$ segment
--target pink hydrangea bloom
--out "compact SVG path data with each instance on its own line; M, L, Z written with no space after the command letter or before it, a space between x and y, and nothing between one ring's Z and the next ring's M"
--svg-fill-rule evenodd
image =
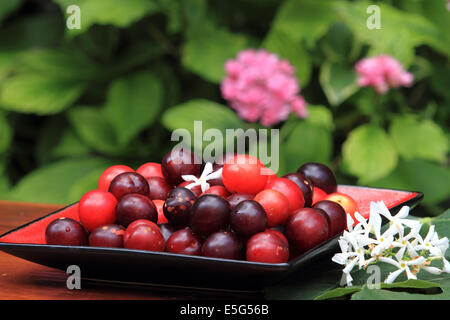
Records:
M258 121L265 126L273 126L281 121L286 120L291 111L303 118L307 116L306 103L302 96L299 95L300 87L295 76L295 68L286 60L280 59L277 55L261 49L257 50L251 49L239 52L237 58L228 60L225 65L226 76L221 85L222 96L229 101L231 107L236 110L239 116L247 121L254 122Z
M380 94L384 94L391 88L396 88L402 86L408 87L412 85L413 81L413 75L405 71L402 65L394 58L388 55L381 55L369 58L365 58L357 62L355 66L355 69L358 74L358 85L362 87L371 86Z

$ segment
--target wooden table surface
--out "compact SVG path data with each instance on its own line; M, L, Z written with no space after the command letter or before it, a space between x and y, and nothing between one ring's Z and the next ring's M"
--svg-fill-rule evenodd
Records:
M0 300L29 300L94 299L100 300L107 299L187 299L236 298L235 294L220 292L209 292L178 290L156 287L139 285L104 283L88 281L82 281L82 288L78 290L69 290L66 286L66 281L68 276L65 272L27 261L0 251ZM22 225L58 209L64 206L13 202L0 200L0 234ZM250 296L238 297L241 298L251 298Z

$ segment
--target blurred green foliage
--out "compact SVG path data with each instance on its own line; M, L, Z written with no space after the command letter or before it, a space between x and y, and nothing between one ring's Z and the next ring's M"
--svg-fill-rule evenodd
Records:
M210 126L221 130L251 126L238 118L221 97L219 84L224 75L223 63L245 48L265 48L287 59L295 66L304 97L309 104L309 118L302 120L292 117L281 124L280 175L295 170L305 161L319 161L330 165L336 172L340 183L418 190L426 193L422 208L424 214L439 214L448 205L450 194L449 143L450 103L450 16L445 0L354 1L300 0L230 0L226 1L188 0L2 0L0 9L0 199L62 203L76 201L86 191L95 187L100 171L112 164L123 163L135 167L147 161L159 161L171 147L170 132L177 128L192 129L194 120L203 120L204 129ZM415 76L414 86L391 91L380 97L370 88L360 88L356 85L355 62L364 57L382 53L394 56ZM380 5L382 29L371 30L366 27L367 7L372 4ZM67 7L74 4L81 7L81 30L66 28Z

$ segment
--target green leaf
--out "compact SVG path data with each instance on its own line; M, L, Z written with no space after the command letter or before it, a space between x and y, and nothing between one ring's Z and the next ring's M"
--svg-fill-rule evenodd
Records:
M107 101L103 111L114 128L116 133L116 136L120 145L124 145L132 139L144 129L152 124L155 120L160 111L162 105L163 89L160 79L151 72L143 71L115 80L111 85L108 91Z
M22 1L23 0L2 0L0 3L0 22L9 14L19 7L21 5Z
M61 49L49 49L31 50L26 52L20 56L20 62L25 69L29 72L34 72L42 74L42 76L75 81L76 80L89 80L95 78L100 71L96 64L92 62L89 58L78 50L71 48L63 48Z
M67 18L70 16L66 11L70 5L76 5L80 7L80 12L81 28L69 30L69 34L78 34L87 31L91 25L96 24L104 25L107 24L111 24L121 28L126 27L139 20L149 14L157 12L159 8L155 1L141 0L129 0L125 1L105 0L98 0L94 1L86 0L52 0L59 5Z
M280 31L272 32L264 39L262 47L271 52L278 54L283 59L287 59L295 68L297 77L301 86L305 86L309 82L312 66L312 64L308 53L299 41L295 41Z
M68 191L68 202L75 202L79 200L85 193L92 190L97 189L99 177L106 168L104 167L100 167L93 170L84 176L79 178L76 182L71 185Z
M315 41L326 33L330 25L336 18L330 1L300 0L287 0L289 1L284 1L277 12L270 32L283 32L295 41L299 41L304 40L310 48L311 48Z
M286 172L282 173L295 172L303 163L310 162L329 163L332 153L332 137L330 131L322 126L302 121L297 124L288 137L280 146L281 154L285 161L285 167L283 168Z
M14 76L6 81L1 88L0 97L0 103L3 108L8 110L25 113L35 113L41 115L55 114L65 109L78 99L86 87L86 83L80 82L75 82L71 80L64 80L50 76L46 77L36 73L22 73Z
M119 147L118 147L114 130L112 126L98 108L86 106L76 106L68 111L67 115L69 121L79 136L92 148L101 152L114 154L114 153L118 152Z
M25 201L41 203L67 204L75 199L69 197L69 193L72 186L80 179L84 177L94 170L105 169L113 164L109 161L101 158L84 158L78 159L74 158L53 163L35 170L30 173L20 180L6 196L7 199L19 201Z
M448 89L450 86L450 67L449 63L444 64L438 61L433 61L433 70L431 76L431 83L433 90L437 92L440 95L450 101L450 93Z
M207 80L218 84L225 77L224 65L227 60L234 58L238 52L247 48L248 44L246 38L241 35L233 33L223 28L218 27L208 20L200 20L190 26L187 33L187 40L183 48L183 52L182 63L186 68Z
M304 121L315 125L320 126L332 132L335 128L335 124L334 124L332 112L331 113L330 109L322 105L308 105L307 108L308 116L304 120Z
M194 121L203 121L203 130L214 128L218 129L224 132L227 129L237 129L245 126L245 123L236 114L233 110L223 105L211 101L200 99L196 100L191 100L185 103L173 107L169 109L163 114L162 121L163 125L170 130L174 130L178 128L183 128L187 129L193 133L193 129Z
M63 35L63 30L61 18L57 16L45 14L34 14L32 15L25 15L14 20L0 29L0 49L3 51L11 52L15 53L21 50L35 48L39 48L51 46L57 44L61 39Z
M91 148L83 142L65 120L60 117L51 117L41 128L37 141L36 148L36 157L41 165L55 160L86 155L90 153Z
M223 145L225 148L227 140L225 135L227 129L241 129L246 126L245 122L240 119L236 114L236 113L226 106L207 100L200 99L196 100L191 100L185 103L172 107L165 112L162 117L162 123L168 130L184 129L188 130L190 134L191 144L198 152L210 143L203 143L203 133L209 129L215 129L220 131L222 135L224 144ZM202 133L194 131L194 121L200 121Z
M450 184L447 182L450 181L450 169L422 160L417 159L413 160L405 160L401 159L395 169L390 175L370 183L370 186L377 187L400 189L416 191L420 191L424 193L424 196L423 204L436 204L449 198L450 196Z
M354 57L354 46L356 47L354 43L354 36L352 31L349 26L341 22L334 22L330 27L325 37L323 42L322 47L326 56L328 61L335 61L343 63L348 61L352 61Z
M370 182L385 176L391 172L396 167L398 159L397 153L389 137L381 127L369 124L365 124L351 131L342 147L342 151L343 161L345 162L350 173L358 177L360 182L365 183Z
M356 92L359 88L356 81L356 74L352 68L339 63L326 61L322 65L320 71L319 80L327 98L331 105L336 106L340 104Z
M401 282L397 282L390 284L380 283L380 289L386 289L399 291L406 290L424 293L431 293L442 292L441 288L439 284L428 281L416 279L411 279ZM353 299L354 294L366 289L373 290L378 290L376 289L369 289L368 285L359 286L341 287L331 290L327 291L321 295L315 298L315 300L338 299L342 299L351 297Z
M331 290L327 291L324 293L316 297L314 300L320 300L335 299L339 298L342 299L352 295L353 294L360 291L361 290L361 286L352 286L348 287L341 287Z
M442 291L443 292L439 291L434 294L430 293L426 294L404 292L400 291L400 292L390 290L382 289L370 289L366 286L363 287L362 290L352 295L352 300L448 300L450 297L450 277L446 277L448 278L442 281L441 280Z
M416 158L441 162L445 161L449 146L448 140L443 131L439 126L430 119L426 119L421 121L414 115L403 115L394 118L391 124L389 133L400 155L408 159Z
M381 3L376 3L380 10L381 29L369 29L367 26L367 19L372 15L367 13L367 8L373 3L366 1L350 2L340 1L334 4L337 11L337 15L351 27L358 38L372 46L370 55L383 53L392 55L408 67L414 57L414 47L421 45L425 43L444 53L449 54L450 48L447 41L441 41L446 38L444 29L440 30L428 20L422 16L414 13L399 10L389 5Z

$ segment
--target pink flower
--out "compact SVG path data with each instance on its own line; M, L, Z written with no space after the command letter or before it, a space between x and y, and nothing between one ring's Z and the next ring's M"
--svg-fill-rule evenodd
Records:
M236 110L239 116L247 121L254 122L258 121L265 126L272 126L286 119L292 111L302 118L307 117L306 101L299 95L300 87L295 76L295 68L286 60L282 60L276 55L262 49L256 50L250 49L242 51L238 54L236 59L228 60L225 64L225 70L227 74L221 85L222 96L229 101L231 107Z
M359 76L357 80L358 85L362 87L371 86L380 94L384 94L391 88L396 88L401 86L410 87L413 82L413 75L405 71L402 65L394 58L388 55L381 55L369 58L365 58L356 63L355 69Z

